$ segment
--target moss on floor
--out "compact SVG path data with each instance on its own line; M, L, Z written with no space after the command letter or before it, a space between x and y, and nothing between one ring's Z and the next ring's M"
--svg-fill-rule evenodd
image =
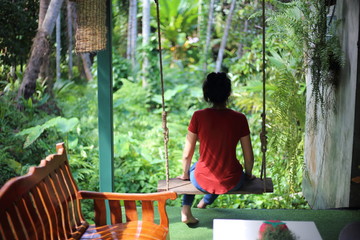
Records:
M193 208L193 213L195 217L199 218L200 222L198 226L194 228L190 228L180 221L180 207L168 207L167 210L170 222L170 240L212 240L212 235L213 219L237 219L260 220L268 220L273 219L285 221L314 221L321 235L324 240L337 240L341 229L351 222L360 221L360 210L253 210L231 209L220 209L216 208L204 209Z

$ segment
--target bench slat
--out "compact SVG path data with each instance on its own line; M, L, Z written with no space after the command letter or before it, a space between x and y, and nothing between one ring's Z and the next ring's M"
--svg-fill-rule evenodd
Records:
M52 239L52 237L57 237L56 231L54 234L53 221L56 220L49 215L49 209L51 212L51 204L49 205L45 205L45 202L40 189L41 184L38 185L40 186L36 186L32 192L33 201L34 207L37 212L40 222L40 228L37 230L44 234L43 239Z
M126 221L128 222L131 221L136 221L138 220L138 216L137 212L136 203L134 200L125 200L124 203L126 217Z
M61 218L62 212L60 208L60 201L58 198L58 194L54 188L54 187L57 183L54 184L52 179L50 174L50 176L46 177L43 182L39 185L39 189L41 189L41 193L43 204L47 212L51 225L51 231L54 232L53 237L56 238L61 238L59 239L65 238L65 235L62 226L62 220Z
M81 226L82 224L85 220L81 212L81 207L80 202L77 196L78 189L72 176L66 160L62 166L63 173L65 177L63 178L66 180L67 186L70 192L70 196L72 200L72 213L74 217L73 218L75 222L75 226Z
M105 201L103 200L95 199L94 202L95 218L95 222L96 226L101 226L106 225L106 212Z
M119 200L109 200L109 205L111 213L111 223L113 224L122 223L122 214L120 202Z
M66 227L69 229L69 233L76 230L76 220L74 206L74 199L71 193L71 191L69 187L69 182L64 173L64 169L63 164L62 167L61 165L57 171L58 176L61 180L61 185L63 192L66 204L66 221L68 226Z
M30 213L26 203L30 201L27 195L27 201L24 197L17 205L17 207L20 214L21 212L21 218L23 223L23 227L27 233L28 236L33 236L35 235L34 239L37 239L37 233L35 225L33 220L33 216Z
M18 240L27 239L26 234L24 231L23 224L20 218L19 217L17 210L16 212L16 207L14 204L13 207L8 209L7 212L9 223L14 229L14 239L20 239Z
M13 220L13 224L16 229L16 233L19 239L23 239L25 240L29 239L30 240L30 238L28 234L27 230L24 223L24 220L21 215L17 206L18 205L14 205L14 211L16 212L15 214L11 214L11 212L8 213L14 217Z
M131 221L131 222L119 224L108 226L95 227L94 225L91 225L81 239L115 239L130 240L139 239L158 240L162 240L166 239L166 237L168 230L162 226L158 225L154 223L141 221Z
M168 217L166 213L166 201L159 201L158 204L158 210L160 217L160 225L164 226L168 226L169 225L169 221Z
M1 226L0 224L1 239L16 239L16 236L14 236L13 229L10 222L8 218L8 214L7 211L4 211L1 215L0 213L0 218Z
M68 214L68 199L66 194L64 190L63 189L64 185L64 181L61 178L61 177L55 169L50 175L50 180L58 202L57 207L58 227L60 234L64 234L62 236L65 240L71 233L72 228L71 230L70 222Z
M145 221L154 222L154 211L153 202L151 201L142 201L142 220Z
M39 218L38 213L35 208L33 202L33 200L30 192L29 194L24 195L20 205L24 207L25 211L20 209L19 210L24 213L24 217L29 219L24 221L29 223L27 228L29 232L29 236L34 236L34 239L39 239L44 237L39 233L38 229L42 229L41 221Z
M45 225L43 220L37 208L36 207L36 201L33 192L37 191L36 190L35 188L32 193L31 191L28 195L24 196L25 203L28 211L31 217L35 227L35 232L39 239L46 239L45 230Z

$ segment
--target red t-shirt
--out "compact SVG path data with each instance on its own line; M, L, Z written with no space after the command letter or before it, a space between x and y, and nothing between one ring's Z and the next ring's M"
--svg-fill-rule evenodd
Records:
M241 137L246 136L250 134L248 123L244 114L230 109L215 109L207 108L205 109L196 111L193 115L189 125L188 130L198 135L200 146L200 157L196 166L195 173L195 177L199 185L205 190L210 193L217 194L223 194L235 187L240 180L242 173L242 166L236 157L236 147Z

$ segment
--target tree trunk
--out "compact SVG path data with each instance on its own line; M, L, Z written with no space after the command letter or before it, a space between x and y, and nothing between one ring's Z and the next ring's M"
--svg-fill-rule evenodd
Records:
M237 58L239 59L243 56L244 52L243 47L244 45L241 41L238 46L237 54ZM243 34L247 34L248 28L248 19L245 19L243 32L245 33Z
M39 13L38 28L40 29L44 20L46 14L50 1L51 0L40 0Z
M128 23L127 30L127 46L126 55L126 59L129 60L131 59L131 51L132 53L131 44L131 39L132 25L131 21L132 17L131 0L129 2Z
M217 58L215 71L218 72L221 70L221 67L223 59L224 51L225 49L229 31L231 24L233 13L235 9L236 0L232 0L230 8L229 14L227 17L226 23L225 27L224 32L219 50L218 56Z
M73 78L73 74L72 70L73 66L73 54L72 56L73 48L73 20L74 14L73 16L74 8L74 2L68 0L67 3L67 26L68 44L68 78L71 79Z
M82 60L84 72L86 77L88 81L91 81L93 79L91 71L91 67L92 63L91 64L90 54L88 53L81 53L80 55Z
M93 77L91 71L92 62L90 57L90 53L82 53L80 54L79 54L81 61L81 63L77 64L79 68L80 70L81 68L81 74L82 78L85 74L85 78L89 81L93 80ZM74 2L69 1L70 4L71 2L71 8L72 19L77 19L77 15L75 9L75 5L72 3ZM76 21L72 21L72 25L75 32L77 31L77 23ZM81 67L82 64L82 69Z
M209 52L211 37L212 33L212 29L214 14L214 8L215 0L211 0L210 2L209 11L208 21L206 35L206 41L204 51L204 64L203 68L205 75L207 72L207 63L209 55L208 52Z
M35 91L36 85L36 81L38 77L40 68L43 62L44 58L44 54L49 48L48 38L51 34L54 28L55 23L56 19L59 14L63 0L51 0L50 4L46 14L42 26L38 30L33 43L29 60L25 71L23 80L18 92L17 99L21 97L27 99L31 97Z
M50 74L49 72L50 58L50 50L49 48L47 52L44 52L44 57L43 62L40 68L40 71L39 76L42 81L47 81L48 78ZM50 3L50 0L40 0L39 14L38 29L40 29L44 20L46 13Z
M59 80L61 76L61 71L60 67L61 59L61 18L59 13L56 22L56 80Z
M145 49L149 46L150 40L150 0L143 0L143 12L142 25L143 49ZM145 87L148 85L147 76L148 78L149 63L148 52L149 51L145 50L143 52L143 62L142 69L143 75L142 82L142 86Z
M127 59L129 59L131 63L132 67L133 70L134 68L136 63L135 56L136 45L137 35L137 0L130 0L129 11L128 31L128 40L127 55Z
M197 27L198 38L201 39L202 35L202 29L203 15L202 10L203 12L203 0L199 0L198 10Z

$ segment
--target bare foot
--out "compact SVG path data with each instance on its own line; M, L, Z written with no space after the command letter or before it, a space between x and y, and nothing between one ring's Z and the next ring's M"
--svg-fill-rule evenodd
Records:
M201 199L201 200L197 206L197 208L201 208L205 209L207 205L204 201L204 199Z
M193 225L198 223L199 221L198 219L193 216L191 210L191 206L187 205L185 205L182 207L181 214L181 219L183 223Z
M197 218L193 217L193 216L189 218L187 217L182 216L182 218L181 218L183 223L188 224L194 225L195 224L199 223L199 220Z

